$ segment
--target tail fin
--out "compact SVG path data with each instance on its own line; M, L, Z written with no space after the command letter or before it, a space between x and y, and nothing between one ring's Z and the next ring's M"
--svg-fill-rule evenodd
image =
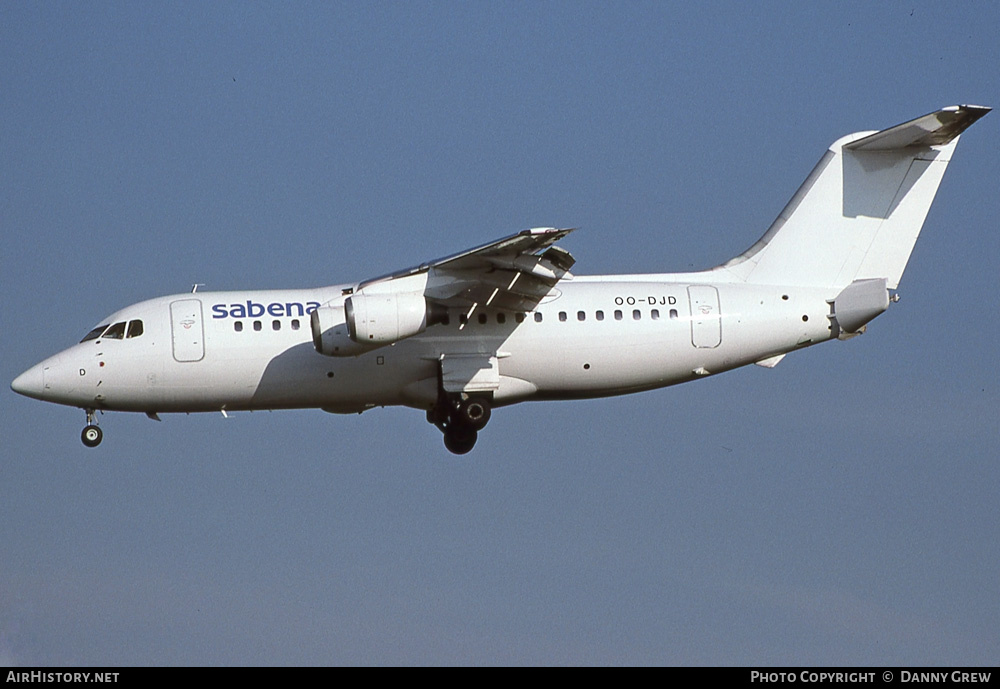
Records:
M959 138L964 130L991 110L983 106L965 105L948 107L880 132L862 132L843 137L832 145L762 238L747 251L716 269L730 272L743 281L764 284L843 287L858 279L884 278L891 289L896 288Z

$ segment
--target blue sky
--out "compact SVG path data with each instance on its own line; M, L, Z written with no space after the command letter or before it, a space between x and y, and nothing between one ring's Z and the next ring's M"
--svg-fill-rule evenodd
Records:
M316 411L178 416L106 415L104 444L95 452L79 444L83 413L3 393L0 402L8 429L0 475L0 664L913 664L997 664L1000 554L996 498L1000 405L995 309L1000 126L992 113L964 135L900 286L901 299L861 337L795 353L771 371L753 367L692 384L624 398L568 403L531 403L498 410L471 456L453 458L418 411L390 408L344 418ZM659 272L713 266L744 250L762 234L831 141L851 131L883 128L954 103L1000 104L997 3L301 3L14 3L0 8L0 203L4 381L75 341L104 316L128 304L202 283L209 289L305 287L364 279L534 226L580 227L563 245L577 257L576 273Z

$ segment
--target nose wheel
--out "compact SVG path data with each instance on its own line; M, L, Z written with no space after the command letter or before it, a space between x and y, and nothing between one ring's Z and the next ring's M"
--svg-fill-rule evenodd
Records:
M82 441L85 446L93 448L99 445L103 438L103 433L99 426L93 425L88 425L83 430L81 436Z
M103 438L103 432L97 424L96 414L94 410L86 409L87 421L87 425L83 430L81 434L81 439L84 445L91 448L98 446L101 442Z

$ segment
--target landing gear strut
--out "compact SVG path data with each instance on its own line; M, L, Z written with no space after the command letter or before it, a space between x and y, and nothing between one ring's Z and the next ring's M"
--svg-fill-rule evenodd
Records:
M435 404L427 413L427 420L439 428L443 433L445 447L454 454L461 455L470 452L476 443L479 431L485 427L491 416L491 399L485 396L469 396L462 393L448 393L443 389L442 376L439 369L438 397Z
M96 425L96 415L95 411L87 408L86 412L88 425L84 428L81 435L81 439L84 445L91 448L98 446L101 442L103 438L103 433L98 425Z

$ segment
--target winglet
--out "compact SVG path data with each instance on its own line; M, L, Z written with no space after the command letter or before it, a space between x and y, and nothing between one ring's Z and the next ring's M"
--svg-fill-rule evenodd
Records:
M912 120L869 135L844 145L843 149L859 151L884 151L900 149L910 146L938 146L947 144L956 138L966 129L989 112L992 108L976 105L959 105L948 107Z

